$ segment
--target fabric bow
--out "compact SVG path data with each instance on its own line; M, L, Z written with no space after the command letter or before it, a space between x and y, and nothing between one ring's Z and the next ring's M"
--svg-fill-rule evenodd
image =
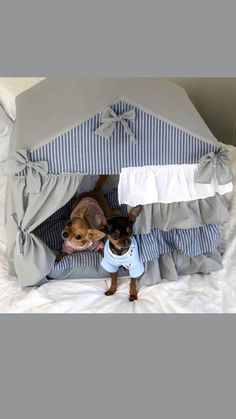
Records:
M41 180L40 175L46 175L48 172L48 162L44 161L33 162L29 160L28 155L28 150L20 150L16 152L16 159L11 159L1 162L1 174L16 174L23 170L27 167L27 178L26 182L27 188L26 187L27 193L39 193L41 189Z
M228 183L232 181L232 177L233 177L231 169L228 165L227 162L229 159L228 153L229 154L228 150L221 149L218 153L211 152L200 159L198 167L194 178L195 182L200 183L206 184L210 183L214 175L219 185L223 185Z
M101 120L101 125L98 127L94 133L101 136L106 138L110 138L112 135L116 127L117 122L121 122L123 126L125 131L130 137L132 142L137 143L137 141L134 136L134 135L128 125L127 120L133 122L135 119L135 111L136 110L132 109L121 114L117 115L113 109L109 106L107 107L106 107L102 113Z

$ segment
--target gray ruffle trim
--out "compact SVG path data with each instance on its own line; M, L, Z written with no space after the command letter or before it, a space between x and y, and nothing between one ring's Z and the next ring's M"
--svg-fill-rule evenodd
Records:
M174 251L171 253L162 255L156 260L148 262L145 265L146 270L143 276L140 281L140 286L146 286L153 285L159 283L163 279L171 281L174 280L178 280L179 276L200 273L207 274L214 271L220 270L222 267L222 256L217 249L215 252L203 254L195 257L190 257L181 253Z
M227 221L229 217L229 205L224 196L217 194L215 196L204 199L197 200L186 202L172 203L168 204L158 203L144 205L141 212L134 225L134 234L148 234L152 229L157 228L166 231L177 228L178 229L186 229L200 227L206 224L221 224Z

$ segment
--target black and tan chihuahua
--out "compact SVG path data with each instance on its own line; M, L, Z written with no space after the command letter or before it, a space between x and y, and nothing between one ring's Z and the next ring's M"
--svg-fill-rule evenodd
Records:
M104 230L108 239L105 245L104 254L101 264L104 269L111 273L111 287L104 293L107 295L112 295L116 292L117 286L117 279L119 266L123 266L128 269L131 278L130 285L130 293L129 300L133 301L138 299L137 292L137 280L144 274L144 266L139 257L139 253L137 243L133 236L132 229L134 223L137 217L141 212L142 206L138 205L130 210L127 215L114 215L107 218L107 224Z

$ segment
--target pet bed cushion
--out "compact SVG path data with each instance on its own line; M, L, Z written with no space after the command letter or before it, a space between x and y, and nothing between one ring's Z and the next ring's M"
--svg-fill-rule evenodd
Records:
M218 270L222 268L222 258L220 253L216 249L216 251L192 257L174 251L170 253L162 255L157 259L145 263L145 273L139 282L141 286L153 285L160 282L163 279L170 281L177 280L179 275L184 275L200 273L206 274ZM89 279L89 280L93 279L110 278L110 274L100 266L87 267L79 266L71 267L70 263L68 263L58 269L53 269L42 282L53 279L62 280L69 278L72 279L83 279L81 280ZM123 277L128 275L128 271L124 268L119 268L119 277Z

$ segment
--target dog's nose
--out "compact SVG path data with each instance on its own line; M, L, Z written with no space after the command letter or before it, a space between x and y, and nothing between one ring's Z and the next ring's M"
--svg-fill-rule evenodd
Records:
M63 232L62 235L63 238L68 238L68 236L69 236L67 232Z

